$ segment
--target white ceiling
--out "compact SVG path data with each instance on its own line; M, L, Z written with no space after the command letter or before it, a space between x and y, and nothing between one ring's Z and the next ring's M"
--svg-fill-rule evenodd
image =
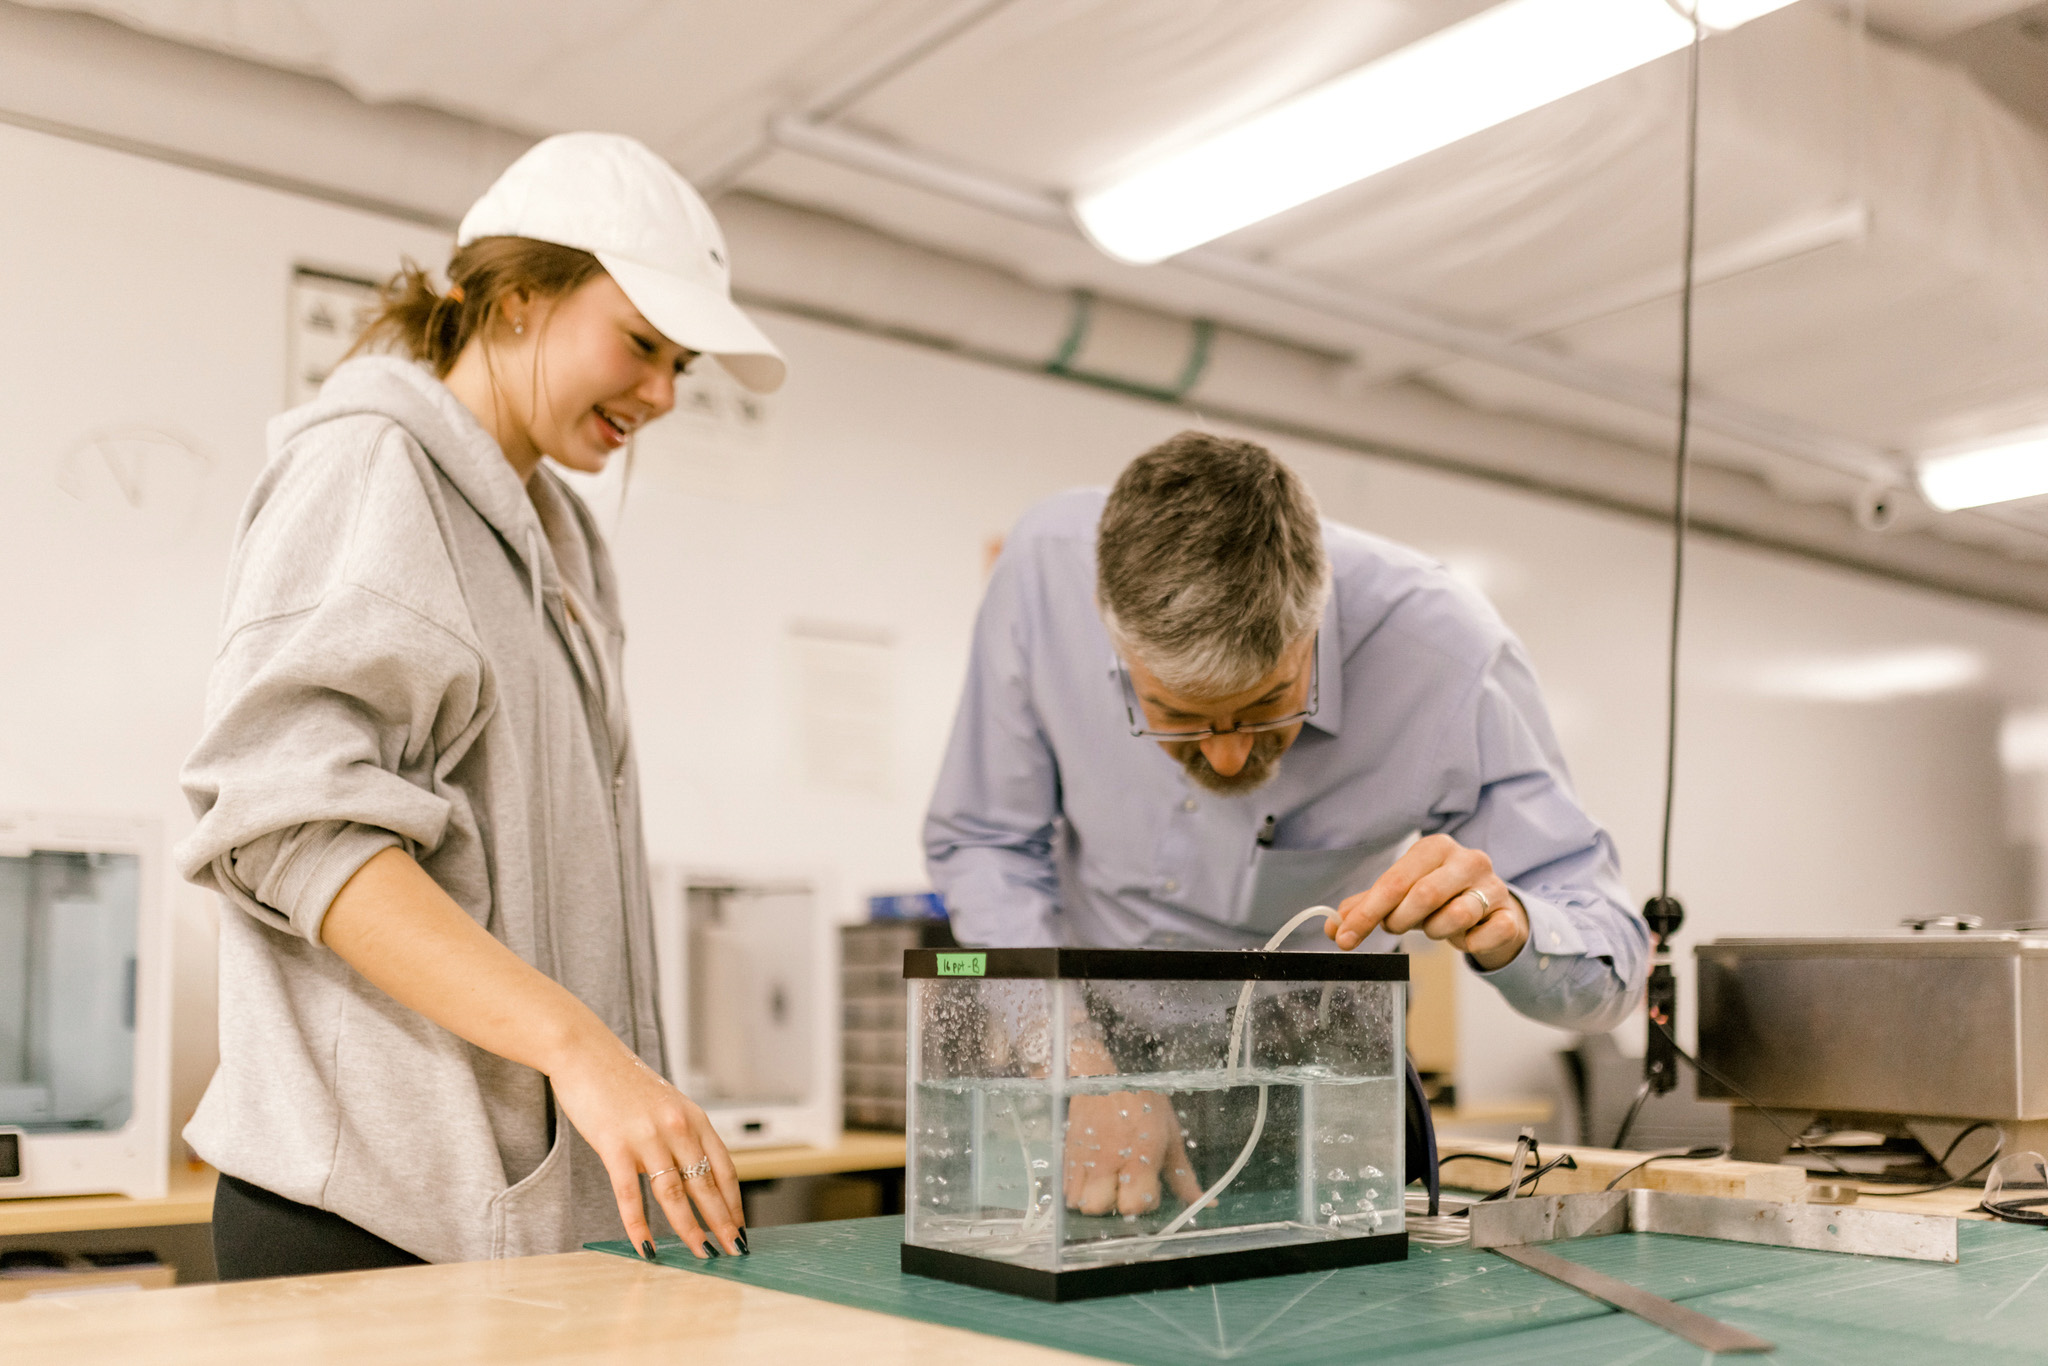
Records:
M368 100L419 102L532 133L596 126L640 135L691 175L863 220L910 241L1003 265L1042 282L1086 287L1226 320L1360 359L1360 374L1383 380L1419 376L1472 398L1637 436L1612 407L1303 307L1165 267L1124 267L1056 228L1027 224L764 143L763 128L922 34L942 37L831 113L845 128L996 179L1058 194L1091 184L1138 157L1225 124L1485 7L1485 0L584 0L28 0L46 8L91 11L160 35L333 79ZM1818 0L1808 0L1710 44L1703 96L1701 256L1756 257L1703 289L1698 323L1702 384L1830 435L1903 450L1999 423L2048 417L2048 134L1919 50L1876 38L1861 57ZM1637 71L1225 240L1223 248L1341 288L1359 290L1600 363L1668 375L1673 353L1683 69L1675 58ZM2029 0L1867 0L1872 26L1903 38L1942 43L2026 7ZM1868 233L1773 259L1768 242L1858 204L1873 213Z

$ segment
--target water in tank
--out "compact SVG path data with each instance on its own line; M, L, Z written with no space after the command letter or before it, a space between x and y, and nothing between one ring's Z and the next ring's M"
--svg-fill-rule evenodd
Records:
M909 1108L904 1269L1055 1300L1404 1257L1404 1016L1407 964L1403 955L996 948L981 952L909 952Z
M36 850L20 856L0 856L0 1124L35 1132L118 1130L126 1124L133 1107L140 866L136 856Z

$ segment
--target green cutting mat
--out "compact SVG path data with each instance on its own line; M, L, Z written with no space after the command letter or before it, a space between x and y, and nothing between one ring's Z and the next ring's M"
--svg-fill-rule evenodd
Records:
M903 1274L897 1265L902 1219L888 1217L751 1230L752 1256L700 1262L672 1243L657 1248L664 1265L864 1309L1016 1339L1140 1366L1188 1366L1189 1362L1234 1359L1294 1366L1359 1362L1477 1366L1649 1366L1701 1360L1700 1350L1489 1253L1414 1247L1405 1262L1055 1305ZM1631 1233L1550 1245L1551 1250L1775 1341L1775 1362L1854 1366L2033 1363L2048 1361L2048 1232L1966 1220L1960 1228L1960 1266L1855 1257ZM637 1257L624 1241L589 1244L592 1250Z

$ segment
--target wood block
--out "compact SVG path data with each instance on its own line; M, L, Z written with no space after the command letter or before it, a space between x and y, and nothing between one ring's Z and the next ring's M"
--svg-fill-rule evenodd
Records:
M1724 1158L1703 1160L1660 1159L1638 1169L1622 1183L1622 1189L1638 1187L1691 1194L1797 1203L1805 1203L1807 1175L1797 1167L1746 1162ZM1601 1191L1620 1174L1644 1160L1642 1152L1544 1144L1540 1150L1545 1163L1571 1153L1578 1167L1551 1172L1523 1194L1575 1194ZM1507 1184L1509 1168L1493 1162L1449 1160L1442 1167L1443 1186L1489 1192ZM1516 1145L1512 1142L1447 1140L1442 1143L1442 1155L1465 1153L1511 1159Z
M0 1276L0 1302L22 1300L44 1296L119 1290L168 1288L176 1282L176 1268L159 1263L121 1267L68 1269Z
M1407 1019L1407 1049L1419 1071L1440 1073L1454 1078L1457 1070L1456 978L1461 955L1419 935L1409 935L1406 941L1410 951L1410 1001Z

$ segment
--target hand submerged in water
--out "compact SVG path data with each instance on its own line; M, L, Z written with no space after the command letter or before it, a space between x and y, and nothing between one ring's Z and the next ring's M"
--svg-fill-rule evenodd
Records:
M1068 1102L1063 1186L1066 1207L1087 1214L1117 1213L1131 1218L1160 1208L1162 1181L1183 1206L1197 1201L1203 1192L1189 1160L1184 1133L1168 1096L1155 1091L1118 1091L1102 1095L1072 1095ZM1073 1075L1108 1075L1115 1069L1098 1045L1076 1044L1069 1064Z

